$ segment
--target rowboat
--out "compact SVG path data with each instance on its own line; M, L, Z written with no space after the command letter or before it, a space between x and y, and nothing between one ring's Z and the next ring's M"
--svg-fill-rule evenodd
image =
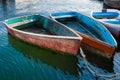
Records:
M50 14L50 18L59 22L76 31L79 35L83 37L82 44L81 43L82 48L85 53L93 53L106 58L110 59L112 58L114 53L115 53L115 50L117 46L117 44L115 40L109 31L102 25L96 21L92 19L87 16L77 12L72 11L70 12L64 12L52 13Z
M111 7L120 9L120 0L104 0L104 2L106 5Z
M4 23L6 26L8 33L9 33L13 36L18 38L24 41L32 44L35 45L42 47L48 48L53 50L63 52L74 55L77 55L77 53L79 49L81 43L82 37L81 37L74 31L61 24L59 24L59 23L48 18L37 14L33 15L29 15L17 17L5 20Z
M115 9L104 9L106 10L98 11L92 11L91 16L92 18L98 21L104 25L113 35L117 40L120 36L120 11Z

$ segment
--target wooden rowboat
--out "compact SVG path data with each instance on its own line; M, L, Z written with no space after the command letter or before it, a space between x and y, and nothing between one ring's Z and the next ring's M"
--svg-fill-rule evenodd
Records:
M82 44L82 46L81 44L83 50L87 52L84 53L90 53L101 54L99 55L109 59L112 58L113 55L117 46L117 44L115 40L109 31L99 23L92 19L80 13L76 12L57 12L59 13L54 13L50 14L50 17L55 20L63 24L68 26L70 28L75 29L73 30L77 31L78 34L83 37Z
M30 15L28 16L24 16L8 19L4 21L6 22L4 22L9 33L14 36L26 42L43 47L53 49L51 50L55 50L71 54L76 55L79 49L82 38L83 37L81 37L72 30L61 24L60 24L57 22L43 16L39 15Z
M118 38L120 38L120 11L115 9L104 9L106 10L98 11L92 11L91 13L91 17L96 20L103 24L113 35L118 41Z

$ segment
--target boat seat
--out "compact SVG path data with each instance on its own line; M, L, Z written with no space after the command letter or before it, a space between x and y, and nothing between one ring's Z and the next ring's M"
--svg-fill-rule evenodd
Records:
M62 16L55 16L53 17L57 19L58 18L65 18L63 17L70 18L75 16L71 15L64 15Z

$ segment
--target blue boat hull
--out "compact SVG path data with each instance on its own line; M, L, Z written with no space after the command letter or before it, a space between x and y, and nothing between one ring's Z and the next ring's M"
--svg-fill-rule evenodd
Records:
M82 48L86 50L83 50L87 52L86 53L90 52L101 55L108 58L111 58L113 55L117 46L117 44L115 40L108 30L100 24L94 20L82 14L75 12L60 12L58 13L54 13L50 15L51 18L61 23L74 30L81 36L83 37L82 44Z
M107 29L113 34L114 37L118 38L120 36L120 11L114 9L107 9L107 12L95 11L91 13L91 16L94 19L100 22L101 23L106 26L105 27L107 27ZM110 14L110 13L113 13L113 14ZM101 17L101 15L103 16ZM95 13L97 13L95 14ZM96 14L98 14L96 15ZM108 16L109 15L109 16ZM97 16L97 17L96 17ZM100 18L99 18L100 17Z
M103 18L115 18L119 16L119 13L115 12L93 12L92 16L99 19L100 17L100 19Z

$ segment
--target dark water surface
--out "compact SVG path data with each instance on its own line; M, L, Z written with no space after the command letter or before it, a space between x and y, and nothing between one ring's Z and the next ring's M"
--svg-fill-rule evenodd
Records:
M100 74L108 76L109 75L113 73L120 73L120 55L119 53L115 55L114 59L113 64L110 63L101 59L96 59L96 56L88 54L88 59L90 67L93 70L91 71L88 69L90 68L85 65L86 63L82 57L80 55L76 56L67 55L59 54L59 52L52 51L49 49L47 49L35 46L24 42L9 35L3 23L1 21L0 24L0 80L104 80L103 77L99 77L94 74L90 73L93 71L97 72ZM32 14L36 13L45 15L47 16L49 12L50 13L60 11L77 11L87 15L89 15L92 10L102 9L104 6L102 0L0 0L0 21L17 16L25 15L28 14ZM108 78L111 79L113 78Z

